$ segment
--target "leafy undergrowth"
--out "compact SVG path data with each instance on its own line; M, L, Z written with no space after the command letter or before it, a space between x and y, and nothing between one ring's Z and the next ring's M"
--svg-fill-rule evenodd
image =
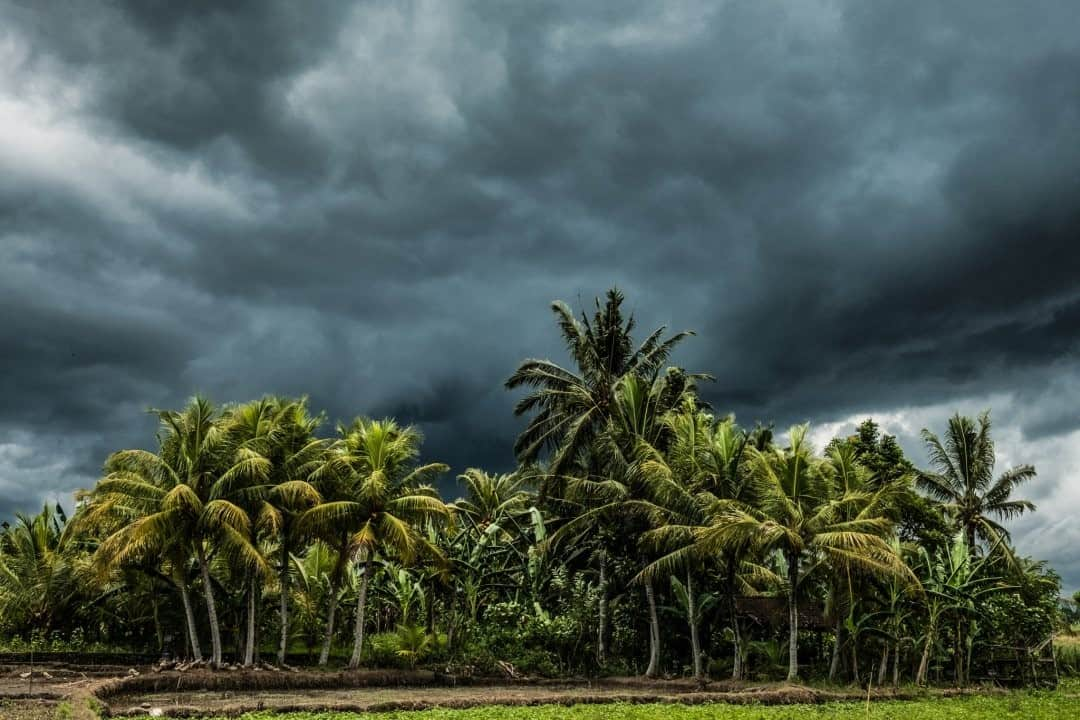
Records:
M1020 692L1002 696L972 696L906 701L872 702L869 707L864 703L835 703L814 705L760 706L755 705L741 706L717 704L692 706L661 704L635 705L624 704L602 705L507 707L491 706L460 710L437 710L391 712L378 715L330 712L292 713L288 714L254 713L242 716L243 720L374 720L472 720L809 720L814 718L844 720L1001 720L1009 719L1058 720L1080 716L1080 695L1067 688L1059 692L1033 693Z

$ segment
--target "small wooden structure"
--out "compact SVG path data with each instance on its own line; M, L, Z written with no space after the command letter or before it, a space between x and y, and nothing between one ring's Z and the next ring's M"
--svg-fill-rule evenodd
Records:
M972 679L978 681L991 683L1005 687L1033 687L1054 688L1058 685L1059 676L1053 646L1053 635L1032 647L997 645L989 646L987 654L980 658L984 673Z

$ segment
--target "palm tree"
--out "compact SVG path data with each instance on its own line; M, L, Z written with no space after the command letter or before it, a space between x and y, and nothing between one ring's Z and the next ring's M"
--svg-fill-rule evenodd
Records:
M616 388L621 379L632 376L654 381L676 346L693 332L681 332L664 339L664 326L655 330L635 349L632 335L635 325L633 316L624 319L622 312L623 294L615 287L607 291L604 304L596 297L593 320L583 312L579 321L565 302L556 301L551 305L564 341L576 368L570 371L549 360L531 359L524 361L506 383L507 389L530 388L531 392L518 402L514 411L517 416L533 413L530 421L515 442L514 452L522 464L533 464L545 450L551 453L541 495L546 495L553 482L558 491L568 477L604 478L610 473L599 456L596 445L600 435L609 427L616 400ZM655 597L650 583L645 586L650 608L650 672L656 673L659 657L659 632L655 617ZM603 634L606 623L606 550L599 551L601 572L600 633L598 656L603 663Z
M405 564L411 564L421 553L439 557L439 552L417 529L417 523L434 516L446 517L449 511L436 492L426 481L449 469L442 463L416 464L422 437L415 428L398 426L393 420L371 420L359 418L349 427L339 429L340 437L311 477L315 483L328 474L344 478L346 499L326 501L307 511L301 518L300 527L316 535L346 531L349 535L348 553L360 565L361 574L354 633L354 645L349 667L354 669L359 665L363 643L367 593L376 554L394 555Z
M320 494L306 479L324 451L326 442L313 436L322 419L308 414L306 400L263 399L234 408L224 420L231 446L233 467L244 471L230 471L218 491L248 513L248 542L257 549L262 541L273 543L277 546L278 564L280 639L277 659L279 664L284 664L289 634L289 591L293 552L299 540L295 530L295 516L319 502ZM253 664L257 576L247 570L247 632L244 665Z
M466 485L467 497L457 499L452 506L456 516L463 519L474 532L481 534L487 532L489 527L496 525L503 533L508 532L508 525L515 524L518 517L527 511L534 499L532 493L525 488L524 476L519 473L493 475L477 468L469 468L457 478Z
M620 379L613 391L611 416L606 426L596 439L593 451L596 462L606 470L598 480L593 476L570 478L565 484L565 497L578 505L579 513L555 532L550 541L553 545L571 538L579 542L583 535L602 533L604 527L623 522L623 530L640 530L624 525L627 519L643 520L646 524L638 539L645 537L649 526L664 519L666 512L655 496L654 489L645 467L658 460L670 437L670 430L664 422L665 416L692 396L694 378L675 368L671 368L664 374L651 379L631 374ZM659 673L661 634L653 578L646 574L642 578L649 615L649 660L645 676L652 677Z
M640 577L647 578L683 569L687 571L686 589L692 589L691 569L715 559L724 571L724 583L734 644L733 679L742 679L744 651L734 597L740 586L750 591L749 578L761 579L767 574L764 569L748 561L749 546L730 546L720 558L701 553L701 548L694 543L694 537L708 526L713 513L731 503L755 504L754 485L748 482L744 458L751 439L731 418L714 419L712 415L698 407L690 397L676 410L667 414L664 420L672 435L667 452L653 454L652 458L642 463L641 470L649 479L652 494L661 507L657 514L664 516L658 527L646 534L648 541L670 551L643 570ZM696 678L703 678L693 595L690 591L687 597Z
M935 499L943 503L964 535L969 552L976 553L978 539L992 546L999 546L1011 557L1008 547L1009 533L999 522L1017 518L1027 511L1035 511L1035 505L1027 500L1010 499L1014 490L1037 475L1032 465L1018 465L994 479L995 449L990 434L991 425L989 410L978 416L976 421L957 414L950 419L944 442L925 428L922 432L931 464L936 472L922 472L917 477L917 485Z
M121 566L156 556L174 559L174 565L183 564L194 554L201 577L211 632L212 663L219 666L222 660L221 634L210 569L210 553L214 552L253 569L265 570L265 560L251 542L250 518L243 509L225 497L240 477L256 472L262 464L257 457L230 464L224 432L212 403L196 396L183 411L156 411L160 421L159 451L125 450L112 455L106 465L108 473L93 490L98 516L113 514L131 521L108 536L97 549L97 560L104 566ZM199 656L195 630L185 583L182 591L194 652Z
M507 389L530 388L531 392L518 402L514 411L517 416L533 413L528 425L515 441L514 451L520 462L527 464L536 461L544 450L551 450L549 472L555 476L568 474L582 465L589 466L588 455L594 441L611 417L616 384L625 376L632 375L652 379L665 364L672 351L690 332L680 332L664 340L665 327L657 328L635 350L631 334L635 326L633 315L624 320L622 312L623 294L614 287L607 292L604 304L597 297L595 314L591 321L584 313L579 321L565 302L555 301L552 307L564 341L576 367L575 371L566 369L549 360L526 359L506 382Z
M272 398L265 398L235 407L223 418L235 463L248 463L251 471L246 478L238 478L234 487L226 488L226 496L248 514L248 542L258 551L262 552L262 545L274 531L276 520L274 507L267 501L270 447L274 441L274 417L277 406ZM258 572L261 568L240 567L239 572L245 587L245 618L246 626L242 664L246 667L253 666L255 658L258 598L264 577Z
M278 557L278 568L280 637L277 659L279 665L284 665L289 641L289 609L290 581L295 559L294 554L303 541L303 532L297 522L304 512L315 506L323 499L309 478L323 460L327 442L313 436L322 419L309 415L306 399L288 402L278 401L272 420L271 441L266 448L266 457L269 461L267 502L269 507L267 511L268 523L274 530Z
M320 666L327 665L332 647L338 607L342 588L351 576L352 549L352 533L346 523L311 526L301 516L301 523L319 543L332 550L333 564L328 574L327 609L323 641L318 662ZM326 462L317 465L309 479L325 502L348 501L352 471L349 466ZM337 449L329 448L325 459L330 458Z
M78 556L75 525L69 522L61 506L46 504L40 513L33 516L17 513L14 526L5 523L0 536L0 626L30 627L48 634L59 621L74 613L85 585Z
M859 461L857 447L851 442L834 442L828 447L825 459L821 466L830 498L851 498L838 512L835 520L842 522L856 520L859 516L877 515L883 518L893 517L891 500L906 487L906 479L877 476ZM836 622L833 653L829 671L829 681L833 680L839 667L840 653L845 628L860 627L855 624L856 590L861 569L842 556L836 556L828 559L830 599ZM859 674L856 637L850 639L852 657L852 673L857 682ZM898 556L896 543L889 543L894 553Z
M751 449L753 478L762 501L759 507L733 502L718 502L709 526L693 531L700 552L719 554L730 548L755 544L762 549L775 548L781 552L786 562L789 618L788 681L798 679L798 591L801 563L811 559L822 559L835 565L846 563L868 572L906 576L914 580L909 569L893 552L886 539L891 523L876 512L878 506L861 493L834 494L806 439L807 425L792 427L789 448Z

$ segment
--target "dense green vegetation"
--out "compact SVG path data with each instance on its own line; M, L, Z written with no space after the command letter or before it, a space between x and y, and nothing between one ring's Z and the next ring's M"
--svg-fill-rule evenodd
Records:
M990 417L954 417L940 435L924 431L932 467L918 470L872 420L816 451L802 425L781 436L768 426L743 427L695 392L708 377L670 365L671 352L690 335L655 330L637 345L619 293L611 290L590 315L575 316L562 302L552 306L572 363L526 359L506 383L521 394L514 412L528 420L513 449L521 466L507 475L466 468L459 476L462 497L448 504L433 484L451 469L423 456L420 432L389 419L358 417L331 430L303 399L270 397L224 408L198 397L181 410L159 410L155 450L124 449L109 456L97 486L78 494L73 518L50 506L34 517L20 516L0 534L0 634L9 648L122 647L246 665L264 659L402 667L437 663L454 671L542 674L642 673L745 678L821 678L889 683L967 682L1000 672L993 659L1003 652L1026 665L1062 620L1057 576L1042 563L1015 556L1004 522L1035 509L1015 492L1036 474L1027 464L996 474Z

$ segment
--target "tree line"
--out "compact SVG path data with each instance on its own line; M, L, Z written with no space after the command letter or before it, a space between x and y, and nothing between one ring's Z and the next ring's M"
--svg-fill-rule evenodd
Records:
M1059 579L1044 563L1016 556L1005 523L1035 508L1014 491L1036 476L1025 464L996 475L990 416L952 418L941 435L923 431L931 467L919 470L872 420L816 452L803 424L778 437L771 426L744 427L703 400L697 389L710 378L670 364L671 354L690 334L657 329L638 344L620 292L611 289L587 315L556 301L552 310L572 363L526 359L505 384L522 394L513 412L527 421L514 446L519 468L503 475L470 468L457 477L463 497L446 503L435 485L451 468L422 457L422 434L391 419L358 418L329 432L304 399L270 397L222 408L199 396L180 410L159 410L155 450L125 449L110 455L96 486L78 493L72 518L58 506L4 525L0 538L0 632L11 646L84 647L88 644L170 652L215 666L308 658L316 664L412 666L422 662L464 672L688 674L692 676L771 677L962 683L996 672L993 659L1000 649L1032 655L1058 622Z

